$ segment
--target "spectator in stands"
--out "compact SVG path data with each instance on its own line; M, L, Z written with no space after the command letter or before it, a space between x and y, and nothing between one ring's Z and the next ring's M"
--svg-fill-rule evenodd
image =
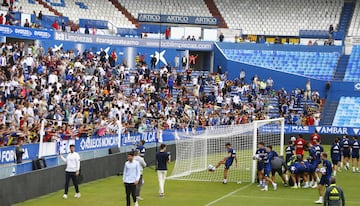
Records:
M331 87L331 82L329 81L328 80L325 86L325 98L327 98L329 92Z
M30 23L28 19L26 19L24 25L22 26L26 27L30 27Z
M192 41L196 41L196 39L194 35L193 35L190 40Z
M318 41L316 39L313 44L313 46L318 46Z
M165 39L168 40L169 40L171 35L171 31L170 27L167 27L165 33Z
M310 39L307 45L309 46L312 46L313 44L311 40Z
M42 11L40 10L37 17L38 20L42 21L43 17Z
M275 39L274 43L277 44L281 44L281 40L280 37L276 36Z
M181 63L182 61L182 69L186 69L188 58L184 55L182 58Z
M224 41L224 34L222 33L220 33L219 37L219 41L222 42Z
M221 75L222 73L222 69L221 65L218 65L217 69L217 73Z
M2 12L0 15L0 24L4 24L4 16Z
M66 30L66 24L64 20L62 20L61 29L64 33Z
M95 35L96 35L97 31L97 29L94 25L92 28L92 34Z
M23 157L23 155L25 152L22 146L23 146L23 142L24 141L20 140L19 139L18 144L15 149L16 161L17 165L18 164L22 163Z
M9 4L8 5L7 0L3 0L2 6L6 7L10 5Z
M304 99L307 100L311 100L311 93L312 95L311 90L311 83L309 78L308 81L306 83L305 87L306 89L304 95Z
M89 28L90 28L89 22L88 21L85 25L85 29L84 33L87 34L91 33L90 32Z
M330 24L329 29L329 35L331 35L332 36L334 32L334 28L332 24Z
M52 28L55 30L59 30L59 25L57 20L55 20L52 25Z
M261 36L259 39L259 43L262 44L266 43L266 40L264 36Z
M194 66L196 63L196 59L198 58L198 54L194 55L196 54L191 54L193 55L189 55L189 60L190 66Z

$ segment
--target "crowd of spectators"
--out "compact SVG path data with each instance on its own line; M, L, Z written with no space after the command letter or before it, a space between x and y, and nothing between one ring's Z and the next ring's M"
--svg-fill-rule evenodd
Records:
M141 133L155 129L161 130L172 129L187 129L218 125L243 124L254 120L270 118L269 113L274 107L270 105L270 99L279 97L279 102L291 102L287 111L291 111L291 105L294 100L294 95L285 95L284 90L276 92L272 87L274 83L272 79L260 80L257 76L253 77L251 82L245 82L245 71L240 72L240 78L229 80L226 73L222 73L221 69L216 73L209 73L205 72L195 75L191 68L175 68L170 65L159 69L150 68L144 58L135 58L136 68L129 68L125 60L118 64L117 54L113 50L108 56L103 49L98 53L87 50L80 52L75 50L49 49L34 45L25 46L24 43L3 43L0 48L1 57L0 86L0 146L15 144L20 138L26 143L39 141L41 125L41 120L46 119L44 127L45 132L44 141L52 141L58 138L66 139L117 133L121 125L123 132L137 132Z

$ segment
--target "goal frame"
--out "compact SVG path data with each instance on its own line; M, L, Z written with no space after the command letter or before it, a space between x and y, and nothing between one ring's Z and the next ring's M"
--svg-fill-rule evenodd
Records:
M195 134L189 133L183 133L183 138L177 139L175 143L176 145L176 158L174 170L168 179L172 179L192 181L210 181L208 180L194 179L185 177L194 173L203 171L207 169L209 157L208 148L210 148L208 144L212 141L218 139L223 142L225 138L247 133L251 135L243 141L248 141L249 153L248 165L250 170L248 174L248 182L255 183L257 174L257 160L252 159L256 152L258 143L263 136L261 135L266 134L266 129L268 129L270 134L277 135L268 137L277 137L271 140L276 140L276 144L272 145L279 147L279 155L283 156L284 152L284 143L285 123L284 118L273 118L275 119L259 120L248 123L248 127L239 125L232 125L210 126L205 128L202 133L200 132ZM198 166L193 167L194 163L196 165L197 160L185 157L195 157L194 145L201 142L203 147L201 150L206 151L203 157L203 162ZM179 156L186 158L183 160L189 160L188 166L189 170L181 170L183 167L181 162L177 165ZM259 132L259 128L268 124L270 125L273 123L277 124L275 128L265 128L265 131ZM189 153L183 153L184 144L188 144L185 148L189 148ZM180 171L179 171L175 169L179 166ZM179 172L178 174L175 170Z

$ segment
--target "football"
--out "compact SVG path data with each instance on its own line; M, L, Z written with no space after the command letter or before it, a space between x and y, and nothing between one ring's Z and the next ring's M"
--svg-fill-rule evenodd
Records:
M324 175L325 173L326 175L326 168L322 167L321 169L320 167L320 173Z
M209 166L208 164L208 171L212 172L215 171L215 167L214 166L210 164Z

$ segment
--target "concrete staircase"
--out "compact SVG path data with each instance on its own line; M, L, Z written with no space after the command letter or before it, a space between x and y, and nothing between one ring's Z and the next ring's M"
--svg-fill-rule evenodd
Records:
M343 31L346 35L348 30L348 29L350 25L351 20L355 7L355 3L351 2L345 2L343 7L342 9L341 16L339 22L338 29L339 31Z
M342 81L344 78L346 71L349 59L350 56L348 55L342 55L339 59L339 61L338 61L334 76L333 75L333 80L335 80Z
M333 122L336 112L339 102L337 101L329 101L329 99L326 103L322 113L321 122L320 120L320 125L326 125L331 126Z
M59 16L63 16L63 14L58 11L46 2L42 0L36 0L37 2L45 8L49 10L51 12L55 14L53 15Z
M227 24L222 16L215 3L213 0L204 0L204 1L213 17L217 18L219 21L219 28L228 28Z
M128 18L129 21L137 27L135 28L140 28L140 25L136 18L132 16L132 14L123 6L116 0L109 0L114 6L116 8L127 18Z

